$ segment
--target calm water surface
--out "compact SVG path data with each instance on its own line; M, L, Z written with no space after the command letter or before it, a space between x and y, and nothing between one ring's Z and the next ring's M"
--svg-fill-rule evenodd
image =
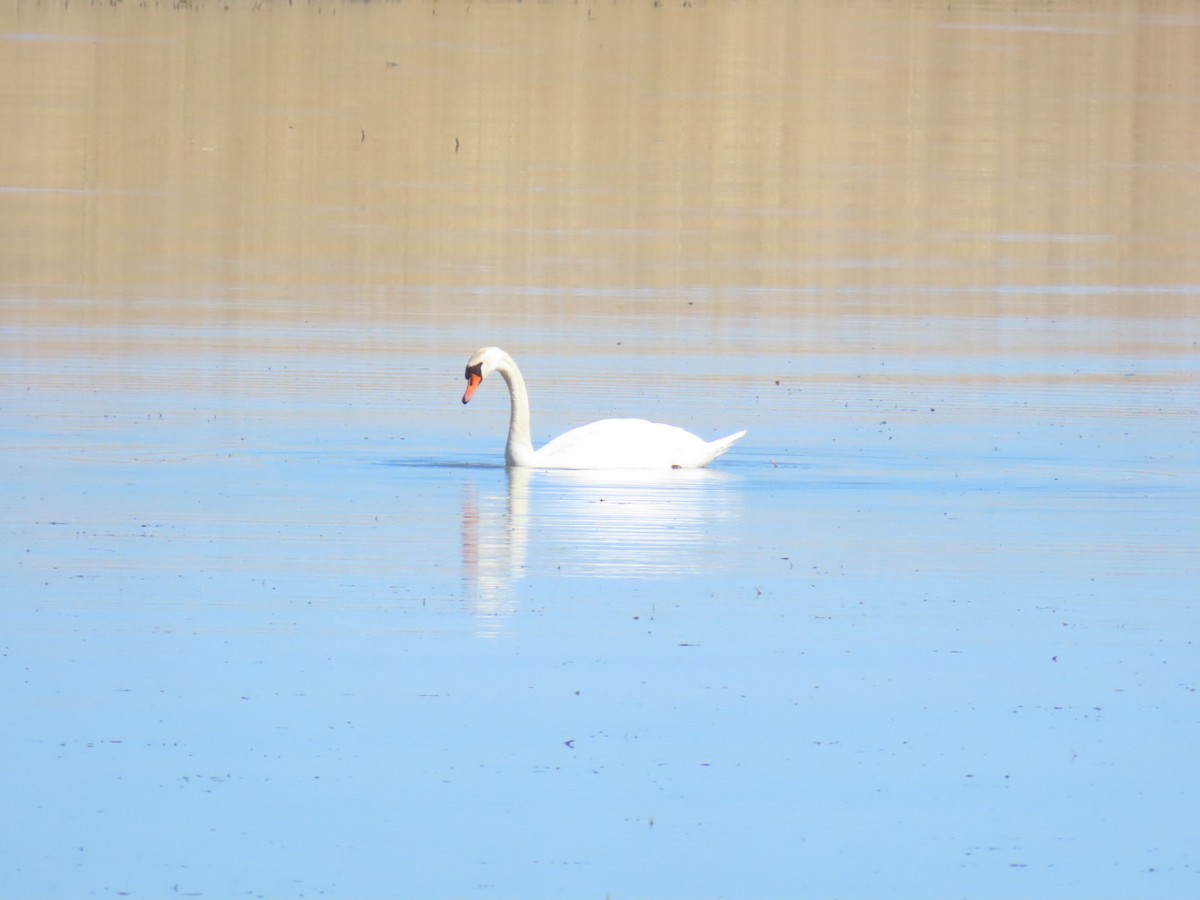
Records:
M272 897L1188 897L1200 893L1195 811L1200 801L1200 341L1198 20L1189 5L1044 10L599 6L438 4L168 9L39 5L0 13L0 110L20 126L0 150L0 712L5 720L0 896ZM747 427L749 435L708 470L646 474L506 471L502 463L509 402L498 378L462 407L462 368L474 348L495 342L514 353L531 387L535 443L598 417L644 415L714 437Z

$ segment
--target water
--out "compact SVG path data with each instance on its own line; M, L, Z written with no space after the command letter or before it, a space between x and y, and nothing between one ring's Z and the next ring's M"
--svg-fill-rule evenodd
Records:
M1038 12L837 8L816 10L375 4L244 9L23 8L0 15L2 105L21 137L0 147L0 554L0 711L6 724L0 895L42 896L489 897L1181 897L1197 893L1200 479L1200 276L1195 255L1195 18L1188 7ZM530 384L535 444L599 416L649 416L712 438L746 427L749 435L707 470L636 474L508 471L501 464L509 403L498 379L462 407L462 365L479 345L511 350Z

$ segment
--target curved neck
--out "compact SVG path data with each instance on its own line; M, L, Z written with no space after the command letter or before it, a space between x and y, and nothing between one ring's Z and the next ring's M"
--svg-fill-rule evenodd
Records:
M531 441L531 432L529 402L526 386L522 376L514 361L506 355L496 369L504 379L509 389L511 406L509 433L505 453L506 463L510 466L530 465L534 452Z

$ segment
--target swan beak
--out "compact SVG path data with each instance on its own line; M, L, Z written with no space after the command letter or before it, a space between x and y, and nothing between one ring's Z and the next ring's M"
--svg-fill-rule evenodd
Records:
M467 404L474 394L482 381L482 377L477 374L470 374L468 377L468 385L462 398L462 403Z

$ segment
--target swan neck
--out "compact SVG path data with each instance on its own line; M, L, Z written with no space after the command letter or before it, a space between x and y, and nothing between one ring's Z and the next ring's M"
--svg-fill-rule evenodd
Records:
M511 466L519 466L530 465L533 453L528 392L522 375L516 364L511 358L506 356L496 368L504 379L509 389L511 406L509 431L506 449L506 463Z

